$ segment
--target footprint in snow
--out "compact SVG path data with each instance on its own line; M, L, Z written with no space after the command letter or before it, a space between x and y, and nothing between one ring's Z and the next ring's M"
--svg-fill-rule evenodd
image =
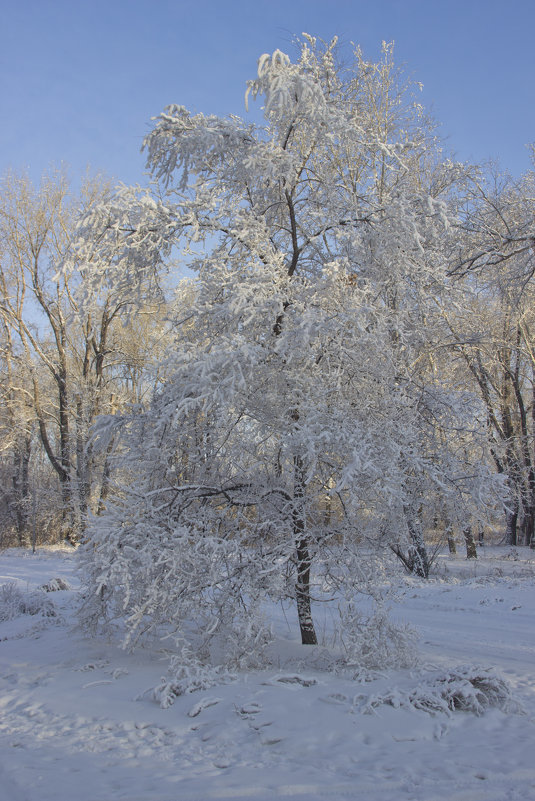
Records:
M100 660L97 660L78 667L72 669L79 672L87 672L103 668L109 666L109 660L104 659Z
M236 713L242 718L247 719L259 713L262 709L262 705L255 702L251 702L240 707L236 707Z
M349 698L345 695L341 693L333 693L326 696L320 697L319 700L325 703L336 705L345 705L349 703Z

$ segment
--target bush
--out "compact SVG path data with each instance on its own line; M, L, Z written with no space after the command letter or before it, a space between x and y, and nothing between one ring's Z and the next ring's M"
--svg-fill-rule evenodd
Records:
M363 615L350 603L346 608L340 611L341 621L341 638L346 654L346 664L363 669L380 670L413 667L417 661L416 642L418 637L417 632L408 625L394 622L388 615L388 610L379 602L372 614L367 617Z
M0 622L10 620L23 615L40 615L44 617L57 617L57 611L54 603L43 591L39 590L27 592L23 592L15 582L8 582L0 586Z
M523 714L523 709L513 696L510 686L491 669L474 666L460 666L450 671L425 680L409 691L394 689L385 694L378 694L365 699L360 711L368 715L383 704L398 708L412 708L424 711L430 714L443 713L450 715L456 711L462 711L481 716L490 708L496 708L505 713Z

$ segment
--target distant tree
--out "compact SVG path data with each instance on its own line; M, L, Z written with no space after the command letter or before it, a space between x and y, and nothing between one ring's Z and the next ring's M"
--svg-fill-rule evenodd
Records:
M17 541L20 546L29 545L28 521L31 503L30 466L33 435L33 416L28 399L27 378L14 351L11 332L5 321L0 320L1 339L0 358L0 395L1 401L0 426L0 448L2 469L1 500L0 505L4 534L14 527L16 533Z
M127 341L135 336L135 323L127 320L127 311L143 299L139 287L93 281L98 272L114 271L122 245L121 237L110 246L117 232L109 233L113 218L109 185L98 178L84 182L77 198L72 194L67 178L62 172L45 175L39 188L34 187L27 176L7 173L0 186L0 314L3 332L4 394L13 432L17 432L9 445L13 466L12 481L19 539L28 527L28 513L31 490L28 468L32 443L43 449L60 487L59 509L63 536L74 544L83 530L91 502L98 506L100 480L108 481L106 464L96 463L90 429L98 415L114 413L126 401L139 394L144 360L150 357L139 342L135 348ZM150 307L156 330L161 298L150 292ZM79 220L93 219L93 238L84 235ZM106 206L107 218L98 216Z
M461 254L454 272L461 276L461 283L467 299L463 307L452 307L446 314L455 345L454 350L466 368L466 377L479 394L487 418L488 434L496 471L506 477L509 493L505 506L506 522L506 541L511 545L533 543L535 519L534 403L535 393L535 351L533 309L534 291L535 195L534 174L530 173L517 183L504 176L491 176L471 183L459 240Z

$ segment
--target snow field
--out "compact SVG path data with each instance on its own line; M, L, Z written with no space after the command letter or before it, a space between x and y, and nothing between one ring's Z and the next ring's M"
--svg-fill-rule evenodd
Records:
M535 585L535 567L531 552L518 548L519 559L510 559L504 549L484 549L476 565L445 557L431 582L400 577L400 594L393 616L410 622L420 631L420 665L414 669L360 674L359 678L320 670L326 648L302 647L297 641L297 627L290 631L280 611L272 668L240 675L237 681L177 698L170 709L160 709L150 693L165 672L166 656L159 647L130 654L105 641L87 638L73 629L77 582L73 551L43 549L34 555L17 550L0 553L0 584L12 582L27 594L57 577L74 589L46 593L53 603L56 615L25 614L0 622L0 801L183 801L290 798L395 801L526 801L535 797L535 769L532 755L535 731L533 590ZM463 711L428 713L406 701L419 696L439 677L461 665L494 668L514 694L508 712L492 707L479 716ZM322 625L320 609L318 625L328 643L328 615Z

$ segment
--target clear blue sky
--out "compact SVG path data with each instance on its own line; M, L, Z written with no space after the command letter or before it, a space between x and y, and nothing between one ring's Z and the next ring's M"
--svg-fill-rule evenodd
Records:
M220 114L244 114L245 80L255 77L257 56L278 48L292 54L292 36L305 31L329 40L336 33L343 41L360 43L368 60L378 58L381 40L395 41L396 60L424 85L422 100L442 125L441 133L460 159L481 161L493 157L517 177L530 168L526 144L535 140L535 0L271 0L0 0L0 175L8 168L27 169L35 180L49 165L66 162L75 181L88 165L126 183L143 182L144 160L139 150L151 118L170 103L180 103L192 110Z

